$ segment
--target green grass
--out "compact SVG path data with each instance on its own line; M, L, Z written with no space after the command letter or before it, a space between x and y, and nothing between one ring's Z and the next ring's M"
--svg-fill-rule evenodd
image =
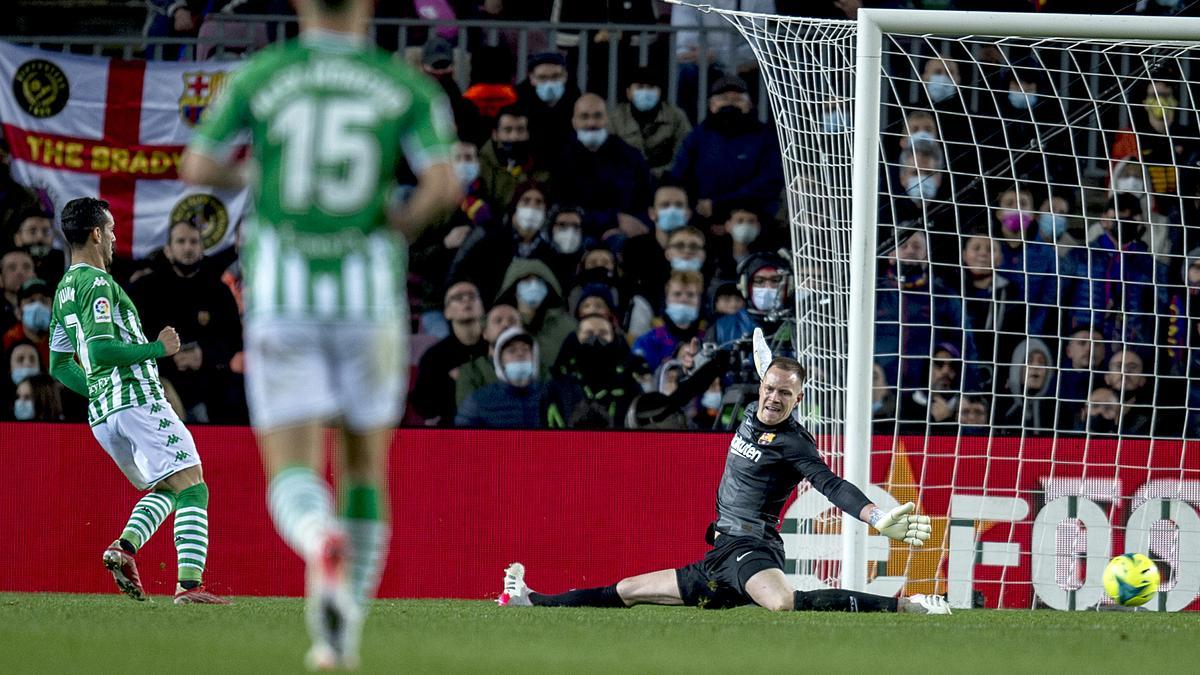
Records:
M557 672L723 672L744 675L760 672L1114 672L1191 672L1200 661L1200 613L1005 611L962 611L952 616L804 613L774 615L756 608L708 612L686 608L636 608L631 610L499 608L489 603L462 601L383 601L376 604L364 637L363 672ZM251 673L258 675L299 670L306 643L299 599L235 598L233 607L173 607L165 597L152 604L139 604L117 595L0 594L0 673L118 672Z

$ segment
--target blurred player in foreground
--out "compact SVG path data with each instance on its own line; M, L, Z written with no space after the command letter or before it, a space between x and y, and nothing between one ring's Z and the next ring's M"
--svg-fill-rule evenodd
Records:
M713 609L755 604L774 611L803 610L871 612L881 611L950 614L950 608L940 595L917 595L901 599L838 589L796 592L783 573L784 549L778 530L779 514L788 496L804 478L839 508L860 518L891 539L921 547L930 537L930 517L914 515L915 505L911 502L886 512L869 501L857 487L833 474L819 455L813 438L791 415L801 398L806 373L801 363L786 357L771 358L768 354L755 354L761 378L758 401L748 406L729 448L725 469L717 494L717 521L710 525L706 540L713 546L702 560L678 569L668 569L626 578L611 586L577 590L554 595L535 593L525 585L523 564L514 563L505 571L504 590L496 601L503 606L567 606L626 607L639 604L684 605Z
M178 581L174 600L175 604L229 604L202 588L202 577L208 549L208 489L203 480L201 463L192 437L165 398L155 360L178 353L181 342L173 327L164 327L154 342L146 341L135 305L107 271L112 261L115 241L113 218L104 200L83 197L67 203L61 213L62 231L71 248L71 264L56 289L51 318L51 374L71 390L89 399L88 420L96 439L138 490L153 489L138 501L120 537L103 553L102 560L123 593L140 602L149 599L140 581L134 556L173 511Z
M246 378L248 403L269 478L268 507L279 534L307 563L307 622L313 643L306 660L312 668L356 667L367 601L375 592L387 548L386 455L402 406L408 358L405 235L412 241L434 217L457 204L461 191L449 158L455 138L449 107L437 84L371 45L367 32L375 0L294 0L301 24L301 37L254 56L234 74L197 131L180 170L184 181L232 189L245 185L247 173L233 159L242 131L250 131L255 214L247 219L243 260L246 283ZM339 462L341 521L335 515L333 494L324 479L323 425L331 421L341 427ZM401 151L419 182L403 207L388 207Z

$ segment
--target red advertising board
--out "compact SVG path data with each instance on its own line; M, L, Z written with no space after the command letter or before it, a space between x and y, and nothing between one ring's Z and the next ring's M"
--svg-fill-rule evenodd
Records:
M527 564L531 586L548 591L607 584L629 574L680 566L700 557L729 438L723 434L615 432L496 432L406 429L396 435L389 477L394 528L382 597L492 598L498 591L503 567L516 559ZM1047 541L1034 542L1035 520L1048 503L1075 490L1071 513L1088 518L1087 532L1096 537L1096 514L1084 501L1094 503L1112 525L1110 550L1091 554L1105 558L1123 547L1123 529L1133 511L1170 489L1181 536L1155 520L1152 543L1176 558L1178 568L1200 576L1200 564L1190 562L1199 535L1179 513L1200 504L1200 448L1198 444L1066 440L966 439L876 438L871 480L898 501L914 500L935 519L935 547L910 558L906 548L893 547L879 573L908 576L908 592L921 589L921 579L951 579L942 592L963 588L962 564L967 563L966 588L982 591L990 606L1032 607L1034 566ZM21 563L0 566L0 591L111 592L111 580L100 565L100 552L119 532L138 496L82 425L0 424L0 455L8 460L0 478L0 537L20 547ZM212 495L207 583L217 592L235 595L300 595L302 565L275 534L265 508L265 476L249 429L196 426L193 430ZM167 526L139 554L143 578L152 594L169 594L174 582L174 557ZM1056 554L1049 556L1060 587L1088 576L1074 536L1057 521L1051 524ZM1017 522L973 519L997 509Z

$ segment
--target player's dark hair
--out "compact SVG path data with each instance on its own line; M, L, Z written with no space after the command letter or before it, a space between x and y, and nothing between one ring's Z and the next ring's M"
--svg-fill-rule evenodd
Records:
M777 356L772 359L768 369L777 368L786 372L796 374L799 384L803 385L807 378L807 372L803 365L793 358L782 356Z
M88 197L73 199L65 205L61 214L61 223L64 236L73 247L79 247L85 244L94 229L103 227L107 220L107 212L110 204L105 200Z

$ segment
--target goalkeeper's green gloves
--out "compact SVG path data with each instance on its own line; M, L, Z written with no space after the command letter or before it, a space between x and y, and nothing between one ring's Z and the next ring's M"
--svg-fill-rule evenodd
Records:
M871 510L869 521L872 526L882 534L894 540L903 542L915 546L923 546L930 537L932 529L930 516L921 515L912 515L916 509L914 502L909 502L893 509L889 512L885 512L877 507Z

